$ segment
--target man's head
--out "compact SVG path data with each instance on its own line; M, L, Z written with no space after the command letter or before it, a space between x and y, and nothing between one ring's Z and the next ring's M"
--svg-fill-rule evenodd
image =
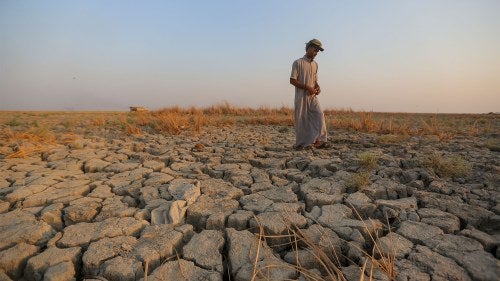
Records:
M306 43L306 56L311 59L315 59L314 58L317 54L320 51L324 51L324 49L322 47L322 43L317 39L313 39Z

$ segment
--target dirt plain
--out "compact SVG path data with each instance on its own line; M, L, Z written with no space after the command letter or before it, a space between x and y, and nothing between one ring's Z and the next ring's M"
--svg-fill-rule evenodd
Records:
M363 274L376 280L496 280L500 274L500 118L495 115L372 115L368 113L328 112L330 148L293 151L294 133L289 112L242 114L223 112L215 117L204 112L172 110L165 115L158 113L138 115L120 112L1 112L0 169L0 280L138 280L145 277L155 280L333 280L359 280Z

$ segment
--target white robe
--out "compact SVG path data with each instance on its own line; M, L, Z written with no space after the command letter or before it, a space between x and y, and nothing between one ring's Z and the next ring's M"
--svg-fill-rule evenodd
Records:
M300 145L307 146L311 145L318 141L327 142L327 133L324 115L319 103L318 97L315 95L310 95L306 90L295 87L294 118L296 137L296 146ZM292 67L291 77L301 83L309 86L314 87L317 81L317 74L318 66L316 62L305 57L295 60Z

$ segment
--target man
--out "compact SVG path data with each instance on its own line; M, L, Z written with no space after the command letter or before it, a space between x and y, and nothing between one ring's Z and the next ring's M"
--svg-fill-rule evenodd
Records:
M324 115L320 106L317 96L321 91L317 78L318 64L314 59L318 52L324 50L320 41L316 39L311 39L306 45L306 51L305 56L294 61L292 66L292 70L289 83L295 86L294 116L296 137L295 149L298 150L313 148L328 148L326 127Z

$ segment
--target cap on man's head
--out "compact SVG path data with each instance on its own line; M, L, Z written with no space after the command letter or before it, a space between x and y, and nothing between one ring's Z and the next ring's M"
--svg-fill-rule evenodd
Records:
M324 49L322 47L322 43L317 39L313 39L311 40L307 43L306 48L310 46L314 46L318 48L320 51L324 51Z

